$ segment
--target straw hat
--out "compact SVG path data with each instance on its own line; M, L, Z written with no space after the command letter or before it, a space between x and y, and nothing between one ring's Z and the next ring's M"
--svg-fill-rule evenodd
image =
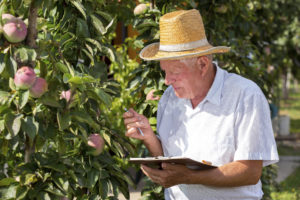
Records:
M200 13L195 9L190 10L182 10L173 12L166 14L160 18L160 42L154 43L149 45L142 49L140 53L140 57L145 60L174 60L184 58L193 57L211 54L228 52L231 48L224 46L217 46L215 47L209 44L207 40L204 27Z

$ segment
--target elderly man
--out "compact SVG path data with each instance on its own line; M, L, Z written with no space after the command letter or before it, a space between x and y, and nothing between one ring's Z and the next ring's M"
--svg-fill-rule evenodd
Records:
M169 86L160 99L157 114L157 126L158 138L153 131L146 117L137 113L132 108L123 115L127 130L126 135L143 141L152 156L179 156L188 157L198 161L207 160L218 168L202 170L179 164L162 163L162 169L155 169L142 165L143 172L153 181L165 187L165 199L193 200L204 199L212 200L216 199L261 199L263 195L260 179L263 167L278 161L278 156L270 119L270 112L267 101L259 87L253 82L238 75L227 72L216 65L212 59L212 54L230 51L228 47L220 46L214 47L207 42L201 16L197 10L189 10L187 11L176 11L162 16L160 22L160 42L148 45L140 53L141 58L147 60L160 60L161 69L165 72L165 84ZM143 131L143 135L140 134L138 128Z

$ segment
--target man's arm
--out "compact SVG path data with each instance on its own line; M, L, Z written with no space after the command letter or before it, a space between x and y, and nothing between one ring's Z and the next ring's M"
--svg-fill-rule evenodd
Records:
M232 187L256 184L259 180L262 172L262 160L244 160L242 161L238 161L232 162L214 169L204 170L196 170L188 168L184 165L164 163L162 165L163 170L154 169L143 165L142 168L143 172L151 179L155 182L167 188L175 185L182 184L200 184L209 186L222 187Z

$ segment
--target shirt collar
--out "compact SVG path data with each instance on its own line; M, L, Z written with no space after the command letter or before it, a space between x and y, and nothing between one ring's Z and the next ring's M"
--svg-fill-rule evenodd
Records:
M213 104L218 105L220 105L221 99L222 91L224 80L224 70L223 70L218 66L216 62L213 62L214 66L216 66L216 74L212 85L205 99Z

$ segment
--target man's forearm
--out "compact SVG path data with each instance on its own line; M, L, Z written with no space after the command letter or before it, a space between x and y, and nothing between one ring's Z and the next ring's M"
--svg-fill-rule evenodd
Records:
M200 170L191 170L184 182L188 184L201 184L210 186L225 187L231 187L247 185L252 185L257 183L261 175L262 169L262 161L256 160L249 160L245 161L239 161L233 162L217 168L216 169L206 170L198 171Z
M159 156L163 156L163 151L160 140L157 137L153 132L153 137L145 139L143 142L144 142L144 144L149 151L152 156L154 157Z

